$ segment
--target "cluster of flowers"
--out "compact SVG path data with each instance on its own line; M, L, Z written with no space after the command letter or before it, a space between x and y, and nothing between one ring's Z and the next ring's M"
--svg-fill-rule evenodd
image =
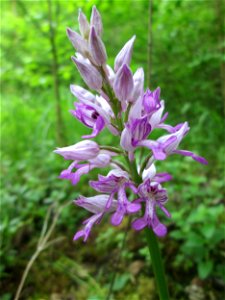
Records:
M86 17L80 10L78 19L80 34L67 28L67 35L76 50L76 54L72 59L86 84L92 90L98 92L98 96L77 85L71 85L71 92L79 100L75 104L75 110L70 111L73 116L92 130L91 134L83 136L83 140L71 146L56 149L54 152L61 155L64 159L73 161L66 170L61 172L60 178L69 179L74 186L79 182L81 175L88 173L95 168L113 167L107 176L99 175L97 181L88 182L92 188L101 194L91 197L80 196L74 203L94 214L83 222L84 227L75 234L74 241L81 237L86 241L93 225L100 222L105 214L111 214L111 224L117 226L121 223L125 215L138 214L132 223L132 229L141 230L147 226L151 228L158 237L164 236L167 231L166 226L159 221L156 212L157 206L169 218L170 214L164 206L168 199L166 189L162 188L161 183L170 180L171 176L167 173L156 173L154 162L158 160L165 160L170 154L179 154L190 157L203 164L208 164L205 159L189 151L177 149L181 141L190 129L187 122L179 124L174 127L164 123L168 114L163 114L164 108L164 101L160 99L160 87L154 91L144 90L144 73L141 67L133 74L129 66L131 58L135 36L129 40L115 58L114 71L107 63L107 53L101 37L102 33L102 24L101 17L97 9L93 7L89 24ZM95 138L105 127L115 136L121 138L119 147L101 146L89 138ZM168 133L156 140L147 139L152 131L157 128L163 129ZM138 160L137 149L143 147L149 149L147 156ZM119 161L117 157L125 158L126 166ZM135 195L135 200L128 199Z

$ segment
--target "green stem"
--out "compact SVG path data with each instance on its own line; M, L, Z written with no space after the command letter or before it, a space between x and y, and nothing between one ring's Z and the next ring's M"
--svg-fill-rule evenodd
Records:
M110 146L100 146L100 149L105 150L111 151L119 154L123 154L125 152L123 150L116 147Z
M156 282L159 294L160 300L169 300L169 296L166 279L162 260L159 247L157 238L151 229L147 228L146 227L145 232L148 246L151 258L151 260L155 277Z

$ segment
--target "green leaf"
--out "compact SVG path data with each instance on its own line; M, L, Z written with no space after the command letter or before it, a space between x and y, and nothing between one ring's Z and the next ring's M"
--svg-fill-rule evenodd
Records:
M176 239L180 240L179 239L183 240L185 238L183 232L179 230L176 230L172 232L171 231L170 235L172 238Z
M130 279L130 274L124 274L122 275L117 277L114 284L113 289L113 291L118 291L122 289L123 289L123 288Z
M203 245L205 243L205 239L200 235L195 232L192 232L188 234L187 239L188 239L186 243L186 246L189 247L197 247Z
M213 266L213 261L209 260L209 261L199 263L198 266L198 274L201 279L203 279L207 278L210 273L212 272Z
M208 239L210 239L213 235L215 232L215 228L216 224L205 224L204 226L200 228L201 232L204 236L205 237Z

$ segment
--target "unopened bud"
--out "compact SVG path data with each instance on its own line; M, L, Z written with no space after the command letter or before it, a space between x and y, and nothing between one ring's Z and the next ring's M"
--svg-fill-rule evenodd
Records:
M82 62L76 58L74 57L72 57L72 59L75 63L83 79L88 86L92 89L97 90L101 89L102 85L102 78L101 74L97 71L95 67L90 64L87 63L82 61Z
M79 23L79 28L82 36L86 39L88 39L90 29L89 22L88 22L86 17L80 9L79 11L78 21Z
M94 26L97 34L100 36L101 36L103 27L102 24L101 16L99 12L98 11L94 5L92 9L91 20L91 26Z
M86 57L87 56L89 51L88 49L88 45L87 41L83 39L83 37L78 34L78 33L74 31L69 28L67 28L67 35L69 39L73 45L76 50L80 53Z
M137 36L133 36L124 46L118 54L115 59L114 68L115 72L124 64L125 64L129 65L130 63L131 58L132 54L134 41L136 37Z
M101 39L96 33L95 27L92 27L91 30L90 34L89 43L90 52L95 64L96 64L99 66L104 65L106 62L107 57L106 50L104 44Z
M125 64L119 69L114 80L114 84L113 88L116 95L121 102L125 101L129 98L132 93L133 87L133 78L132 73L129 67Z

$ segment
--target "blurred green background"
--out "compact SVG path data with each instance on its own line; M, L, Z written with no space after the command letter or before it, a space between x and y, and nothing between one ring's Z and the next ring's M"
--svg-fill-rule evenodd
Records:
M59 206L74 199L80 194L90 196L93 192L88 187L88 179L97 177L97 172L93 172L82 179L78 186L72 187L69 182L56 178L61 170L67 167L67 163L51 152L55 147L78 142L87 129L69 114L68 110L73 108L74 97L70 94L69 86L72 82L85 86L69 57L75 52L66 36L66 26L78 31L77 12L80 7L89 17L94 3L102 14L104 26L103 40L106 44L109 64L113 65L114 58L123 45L133 34L137 34L132 61L132 69L142 66L147 71L149 1L52 1L48 0L38 1L12 0L1 2L1 169L1 293L4 300L13 299L24 269L35 250L47 211L51 206L50 223ZM167 206L173 215L171 220L161 219L168 225L169 233L160 243L169 284L171 299L182 299L199 300L203 299L218 300L223 299L225 283L222 262L225 256L224 233L223 177L224 173L224 100L225 70L223 53L224 45L224 2L219 0L209 1L193 1L185 0L163 1L153 1L152 14L152 44L150 89L160 86L169 114L168 123L174 124L189 120L191 131L182 143L182 149L189 149L205 157L210 163L206 167L185 157L172 156L166 161L158 164L160 169L171 173L174 179L167 185L170 201ZM127 225L127 220L118 228L113 228L107 220L95 227L86 245L79 241L73 244L72 237L88 214L71 204L62 210L51 238L65 237L42 252L35 262L25 283L21 299L100 299L133 300L158 299L147 249L143 234L129 230L122 248ZM113 143L113 139L104 131L97 140L103 143ZM110 283L117 274L110 294Z

